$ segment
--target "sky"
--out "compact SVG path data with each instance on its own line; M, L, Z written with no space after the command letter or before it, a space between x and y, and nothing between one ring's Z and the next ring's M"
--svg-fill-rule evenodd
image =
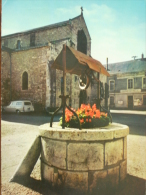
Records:
M146 58L146 0L2 0L2 25L1 23L2 36L19 32L60 22L68 20L73 18L81 14L81 5L83 8L83 14L89 33L91 37L91 56L97 60L99 60L102 64L106 64L106 58L108 58L108 62L111 63L133 60L132 56L138 56L135 58L141 58L142 52Z

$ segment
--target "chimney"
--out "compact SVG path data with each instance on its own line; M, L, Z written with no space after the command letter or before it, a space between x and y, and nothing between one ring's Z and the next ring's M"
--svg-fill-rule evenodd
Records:
M108 72L108 58L105 60L107 60L106 69Z
M144 58L144 54L142 52L141 58L143 59Z

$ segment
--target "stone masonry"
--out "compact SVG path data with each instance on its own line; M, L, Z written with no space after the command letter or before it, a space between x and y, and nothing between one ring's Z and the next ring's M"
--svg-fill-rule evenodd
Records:
M6 51L2 51L1 56L1 93L2 103L5 104L9 102L10 102L10 76L11 69L10 64L10 57L8 52Z
M84 19L83 14L67 21L38 28L27 31L4 36L2 38L2 50L3 54L2 61L2 66L3 72L7 73L2 76L2 89L4 89L4 85L5 80L10 80L10 90L6 89L2 91L2 96L5 100L4 104L7 104L10 100L23 99L29 99L33 101L42 104L43 107L59 107L61 103L59 96L61 93L61 81L63 76L63 72L58 70L52 70L51 66L54 61L59 54L63 47L63 43L78 50L78 45L82 44L78 38L78 32L82 32L86 43L87 48L86 53L88 56L91 55L91 38ZM67 100L67 104L71 106L76 109L79 107L79 102L80 90L78 86L78 77L74 75L67 74L66 83L66 95L70 95L71 98ZM93 82L86 91L87 95L87 103L96 103L92 100L97 97L97 85L94 81L94 85ZM28 89L22 90L22 76L25 71L28 75ZM102 78L103 82L106 82L106 78ZM3 51L5 47L7 50ZM101 78L103 77L101 74Z
M107 194L108 190L112 190L120 184L125 178L127 174L127 136L129 132L129 128L127 126L115 123L110 124L104 128L90 129L84 129L80 130L72 128L61 129L61 127L57 126L57 123L54 123L53 127L49 127L49 124L45 124L40 126L41 145L41 172L43 181L47 182L53 187L63 190L64 195L66 191L75 190L74 194Z

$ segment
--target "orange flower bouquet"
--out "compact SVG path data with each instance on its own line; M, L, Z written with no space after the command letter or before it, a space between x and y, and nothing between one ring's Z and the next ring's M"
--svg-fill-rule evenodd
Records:
M80 123L82 128L90 128L101 127L105 126L109 124L109 116L108 118L107 113L101 112L100 111L100 110L96 108L96 104L95 103L92 107L89 105L81 104L81 106L77 111L72 108L71 109L77 114L80 121ZM76 116L70 111L66 108L65 111L65 126L68 127L78 128L78 121ZM60 119L60 125L62 125L62 116Z

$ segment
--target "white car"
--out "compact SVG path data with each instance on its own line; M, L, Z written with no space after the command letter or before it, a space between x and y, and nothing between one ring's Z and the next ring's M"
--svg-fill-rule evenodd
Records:
M33 112L34 110L34 106L33 106L31 101L27 100L20 100L16 101L11 101L9 105L8 106L4 106L3 109L4 112L14 112L18 113L23 112Z

